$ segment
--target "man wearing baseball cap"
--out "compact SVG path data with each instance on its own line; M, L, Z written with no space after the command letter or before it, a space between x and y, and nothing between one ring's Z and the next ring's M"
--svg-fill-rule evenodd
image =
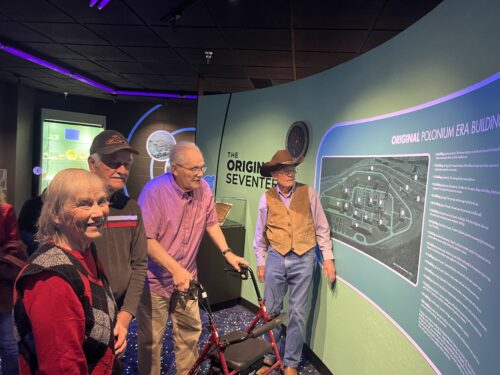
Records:
M332 284L336 277L330 234L330 228L319 199L314 189L307 185L296 182L297 165L303 162L304 158L294 159L287 150L278 150L270 161L262 165L260 169L261 176L275 179L277 184L262 195L260 200L254 240L254 250L257 259L258 277L261 282L265 282L264 300L269 314L278 314L283 307L283 300L288 289L289 293L289 321L285 339L278 330L275 334L280 347L284 349L283 359L285 375L295 375L300 362L305 334L305 324L308 318L310 300L309 296L316 257L315 249L317 245L323 254L323 273ZM272 365L272 358L265 358L264 365ZM263 367L258 373L269 370Z
M108 280L118 306L118 315L114 331L115 337L115 354L119 356L124 353L126 346L126 337L129 325L136 312L143 291L147 268L147 241L144 229L140 207L137 202L124 194L123 190L127 181L133 161L133 155L139 155L138 151L131 147L124 136L119 132L112 130L105 130L95 137L90 148L90 155L88 159L89 169L101 177L107 187L110 211L103 236L94 241L99 259L103 265Z

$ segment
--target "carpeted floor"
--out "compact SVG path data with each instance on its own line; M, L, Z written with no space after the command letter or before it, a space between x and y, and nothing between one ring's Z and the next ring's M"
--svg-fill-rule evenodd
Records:
M244 330L249 324L254 316L254 314L243 306L238 305L233 307L218 311L213 314L214 318L219 330L219 335L236 330ZM138 374L137 365L137 346L136 342L137 328L135 320L131 325L129 330L127 351L123 359L126 365L124 373L129 375ZM165 332L164 347L162 357L162 375L171 375L176 374L174 353L173 348L173 341L171 337L171 333L172 325L170 319L166 333ZM305 358L298 370L299 374L321 374ZM202 311L202 320L204 327L200 341L200 345L204 344L207 340L209 336L209 332L206 326L208 322L205 312ZM204 363L200 373L205 375L208 371L208 363Z

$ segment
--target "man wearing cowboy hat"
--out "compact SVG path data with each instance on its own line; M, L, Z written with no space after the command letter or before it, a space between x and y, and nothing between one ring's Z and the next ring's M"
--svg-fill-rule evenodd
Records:
M254 242L254 250L257 260L259 281L265 282L264 300L269 314L279 313L283 307L283 300L289 288L289 322L285 339L279 331L277 337L280 341L280 347L284 349L283 361L285 366L285 375L295 375L300 362L305 332L305 326L309 311L309 291L311 286L314 267L316 261L315 250L317 245L321 251L324 259L323 272L331 284L336 278L329 226L319 199L313 188L295 181L296 168L305 158L294 159L287 150L278 150L270 161L262 165L260 169L261 176L276 179L277 185L264 193L260 198Z

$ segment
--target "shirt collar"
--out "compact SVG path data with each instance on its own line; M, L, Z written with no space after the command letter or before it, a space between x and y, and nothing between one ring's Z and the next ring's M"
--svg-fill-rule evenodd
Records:
M114 193L109 199L109 207L115 208L119 210L123 209L127 204L130 199L130 197L126 195L124 191L122 190L118 190L114 192Z
M181 189L178 184L177 184L173 175L170 171L167 175L171 183L171 185L178 196L182 199L191 199L193 195L193 191L192 190L187 192Z
M288 194L283 193L280 189L278 184L276 184L276 190L278 194L286 198L290 198L294 192L296 188L296 182L294 182L294 183Z

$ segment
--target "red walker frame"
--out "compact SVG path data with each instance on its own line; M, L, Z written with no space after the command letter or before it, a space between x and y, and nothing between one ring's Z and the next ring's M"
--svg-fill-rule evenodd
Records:
M218 333L216 324L214 321L206 293L201 284L194 282L194 284L198 290L205 304L204 308L207 313L211 330L211 334L208 341L203 347L199 356L193 365L188 374L189 375L195 374L201 363L208 359L211 352L215 349L217 353L223 375L232 375L237 374L236 370L230 370L226 361L224 351L228 346L242 342L250 338L255 338L267 332L271 346L275 356L276 360L271 367L260 373L266 375L277 369L283 374L284 368L275 339L273 334L272 329L281 324L281 317L270 317L267 313L265 306L265 302L261 297L254 274L251 268L245 266L241 266L240 277L244 280L248 279L248 272L250 274L257 297L258 301L259 309L256 315L247 329L244 336L237 339L228 341L221 339ZM263 324L257 328L257 324L262 320ZM235 270L230 270L226 269L226 272L238 272Z

